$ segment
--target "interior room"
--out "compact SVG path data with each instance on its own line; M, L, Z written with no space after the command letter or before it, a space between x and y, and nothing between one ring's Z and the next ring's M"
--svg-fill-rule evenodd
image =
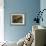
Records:
M0 18L0 46L46 46L46 5L45 7L46 3L46 0L0 0L0 15L1 13Z

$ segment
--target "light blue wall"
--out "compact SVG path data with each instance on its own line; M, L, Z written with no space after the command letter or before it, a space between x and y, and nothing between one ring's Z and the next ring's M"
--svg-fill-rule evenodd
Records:
M46 10L43 12L42 18L43 16L43 21L44 22L40 21L40 25L45 26L46 28ZM40 3L40 10L43 11L41 10L46 9L46 4L46 0L41 0Z
M35 16L36 18L36 16L35 12L39 11L40 7L40 0L4 0L4 26L5 30L4 28L5 34L4 32L5 38L5 40L12 41L17 41L21 38L25 36L30 30L31 32L32 26L32 22L34 18ZM24 14L26 18L26 21L24 22L26 22L24 26L14 26L10 24L10 14L13 13L18 13L19 10L19 12Z

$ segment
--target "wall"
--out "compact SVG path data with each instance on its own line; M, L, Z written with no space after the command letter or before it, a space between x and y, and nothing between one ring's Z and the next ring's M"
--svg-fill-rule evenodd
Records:
M4 41L4 10L3 5L4 7L3 3L4 4L3 0L0 0L0 42Z
M40 25L41 25L46 27L46 19L45 21L46 17L46 11L44 11L42 16L44 20L43 19L43 23L41 20ZM40 3L40 7L41 11L44 9L46 9L46 5L45 7L46 3L46 0L41 0Z
M38 15L34 14L40 10L40 0L4 0L4 30L5 40L10 41L17 41L21 38L25 36L30 30L31 32L32 26L32 22L34 24L33 20L35 16L36 17ZM15 26L11 25L10 20L10 14L12 13L23 13L24 14L26 18L25 25L21 26Z

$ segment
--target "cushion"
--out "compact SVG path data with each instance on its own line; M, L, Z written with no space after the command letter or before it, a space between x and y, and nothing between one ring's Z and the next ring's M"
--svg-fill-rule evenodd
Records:
M23 46L24 41L25 37L23 38L22 38L17 42L17 46Z

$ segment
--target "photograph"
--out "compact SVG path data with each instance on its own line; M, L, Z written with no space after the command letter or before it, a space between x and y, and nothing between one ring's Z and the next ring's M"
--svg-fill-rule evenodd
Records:
M24 25L24 23L25 19L24 14L11 14L11 24L14 25Z

